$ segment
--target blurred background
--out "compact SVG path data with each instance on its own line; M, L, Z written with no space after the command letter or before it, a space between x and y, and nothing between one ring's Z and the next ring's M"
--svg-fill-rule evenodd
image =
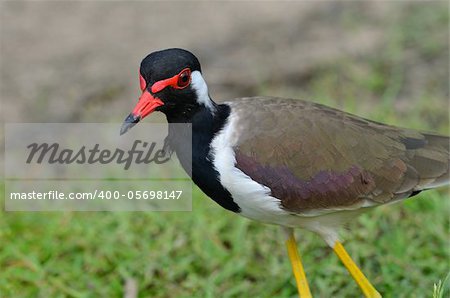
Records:
M122 122L139 97L138 69L141 59L152 51L172 47L188 48L199 58L212 98L218 101L243 96L266 95L306 99L322 103L381 122L445 134L449 133L449 8L447 2L420 1L360 2L184 2L11 2L1 2L1 101L2 122ZM40 213L0 212L0 297L120 297L137 291L140 297L296 297L296 288L279 228L251 222L225 211L195 189L193 212L163 213L81 213L71 212ZM349 252L381 293L388 297L438 297L449 286L444 281L449 271L449 221L450 203L447 189L424 193L404 203L380 208L353 221L342 234ZM312 293L319 297L353 297L359 295L359 290L342 265L319 237L299 230L297 235Z

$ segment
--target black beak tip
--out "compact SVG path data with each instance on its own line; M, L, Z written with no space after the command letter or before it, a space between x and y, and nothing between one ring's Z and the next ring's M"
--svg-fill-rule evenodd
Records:
M122 124L120 131L120 135L122 135L126 133L129 130L137 123L142 119L140 118L142 117L131 114L129 114Z

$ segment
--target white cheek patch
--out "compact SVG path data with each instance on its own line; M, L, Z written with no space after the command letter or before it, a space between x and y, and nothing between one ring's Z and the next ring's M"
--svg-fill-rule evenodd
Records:
M203 105L208 108L211 112L215 112L215 107L212 101L209 96L208 89L207 85L200 72L198 71L193 71L191 75L191 83L192 87L195 91L197 96L197 101L198 103Z

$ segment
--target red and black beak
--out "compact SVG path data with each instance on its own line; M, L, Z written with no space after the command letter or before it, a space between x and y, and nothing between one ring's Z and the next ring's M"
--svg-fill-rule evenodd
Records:
M139 99L138 103L136 105L131 114L129 114L122 125L120 132L120 135L122 135L130 129L137 123L142 119L153 112L158 107L165 104L158 98L151 95L148 91L144 89L144 91Z

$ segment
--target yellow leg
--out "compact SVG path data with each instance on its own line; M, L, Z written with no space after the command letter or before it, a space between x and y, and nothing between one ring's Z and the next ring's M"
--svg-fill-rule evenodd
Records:
M378 291L376 290L350 257L343 246L338 240L336 242L333 248L334 251L343 263L356 282L359 286L366 297L371 298L375 298L382 297Z
M296 281L299 294L300 298L310 298L312 297L306 277L301 260L301 258L298 252L294 234L292 230L289 230L288 240L286 242L288 253L291 263Z

